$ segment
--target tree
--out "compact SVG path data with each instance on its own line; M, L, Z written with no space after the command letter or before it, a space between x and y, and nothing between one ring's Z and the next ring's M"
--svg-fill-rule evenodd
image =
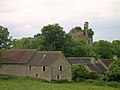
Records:
M93 32L91 28L88 30L88 34L89 38L92 38L94 34L94 30Z
M101 40L98 42L94 42L92 49L93 49L96 54L100 56L100 58L109 59L107 58L112 58L112 52L113 52L111 43L107 41Z
M113 54L118 56L119 58L120 56L120 40L114 40L112 43Z
M43 50L62 50L63 47L66 40L67 35L61 26L58 25L60 24L52 24L54 25L48 24L50 25L45 26L41 29L42 35L41 33L43 41L42 46L43 44L42 49Z
M86 68L82 65L72 65L72 79L76 81L79 81L85 79L88 72Z
M116 60L112 63L108 69L107 73L106 71L105 79L108 81L120 81L120 59Z
M10 49L12 44L12 39L11 41L12 37L9 37L9 33L8 29L1 26L0 27L0 50L3 49Z
M28 37L30 38L23 38L19 40L20 39L15 39L13 42L13 48L16 49L39 49L39 47L40 47L42 42L41 39L37 38L32 38Z

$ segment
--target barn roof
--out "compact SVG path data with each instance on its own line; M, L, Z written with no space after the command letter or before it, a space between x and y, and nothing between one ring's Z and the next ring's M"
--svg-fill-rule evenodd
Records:
M100 63L93 63L95 64L91 63L90 64L86 64L89 68L91 71L95 71L101 74L104 74L106 70Z
M34 56L32 60L31 58L31 61L27 64L30 65L39 65L43 66L50 65L57 59L61 52L62 51L39 51L41 52L37 52L35 56Z
M34 49L12 49L8 50L5 50L3 51L4 57L2 60L2 63L5 64L19 64L34 65L42 65L42 66L46 65L50 65L57 59L61 52L62 51L37 51Z
M91 59L92 61L93 57L67 57L68 61L72 64L87 64L91 63Z
M36 51L35 49L11 49L9 50L4 50L3 53L4 56L2 60L2 63L9 64L24 64L28 63L29 60L35 55Z
M101 59L101 62L108 68L110 64L115 60L113 59Z
M101 66L103 65L99 63L95 63L96 69L97 67L97 72L103 74L106 72L106 68L105 70L104 66Z

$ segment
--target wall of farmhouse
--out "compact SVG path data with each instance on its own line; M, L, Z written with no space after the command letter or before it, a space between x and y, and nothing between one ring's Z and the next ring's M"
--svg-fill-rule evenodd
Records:
M26 74L26 66L25 65L21 65L9 64L2 64L2 66L0 68L0 74L14 75L19 76L25 76Z
M27 74L25 75L32 77L44 79L49 81L50 79L51 81L52 77L51 74L52 76L51 72L51 68L49 66L45 66L45 71L43 71L43 66L27 66L28 70L27 69ZM30 68L29 67L31 67L31 71Z
M71 81L72 75L71 69L71 65L67 60L63 54L61 53L60 55L55 62L51 65L52 69L52 73L53 71L52 76L53 80L67 80ZM63 70L60 70L60 66L61 68Z

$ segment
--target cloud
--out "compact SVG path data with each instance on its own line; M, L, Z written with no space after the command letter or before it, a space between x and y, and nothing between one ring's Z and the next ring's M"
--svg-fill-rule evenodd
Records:
M120 21L120 9L119 4L120 6L120 1L118 0L0 0L0 24L9 28L12 36L15 38L19 38L27 36L33 36L35 33L40 31L40 27L41 28L45 25L55 23L59 23L65 28L66 32L69 32L70 29L77 25L79 25L83 28L83 24L86 20L90 22L92 26L90 27L94 28L96 33L99 34L98 32L101 28L101 32L102 31L106 29L109 30L110 27L109 27L104 28L104 25L109 26L109 23L114 21L113 25L117 24L117 21ZM119 27L114 26L115 30L118 30ZM94 36L98 39L101 39L96 36ZM102 23L104 23L104 24L99 24ZM104 22L108 21L105 23ZM97 27L96 25L97 22Z

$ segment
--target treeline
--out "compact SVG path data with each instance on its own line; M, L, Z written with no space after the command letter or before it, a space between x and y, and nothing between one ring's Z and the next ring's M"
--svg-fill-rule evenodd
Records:
M9 33L7 29L1 26L0 29L0 49L7 49L11 48L16 49L36 49L40 51L63 51L64 55L68 57L87 57L89 56L97 58L95 59L101 58L108 59L113 57L113 55L118 55L116 56L120 57L120 40L115 40L111 42L107 41L101 40L97 42L94 42L92 47L87 46L83 41L74 41L69 34L67 34L59 24L50 24L46 26L45 26L41 29L41 33L34 35L34 37L30 37L26 38L18 39L11 40L11 36L10 38Z

